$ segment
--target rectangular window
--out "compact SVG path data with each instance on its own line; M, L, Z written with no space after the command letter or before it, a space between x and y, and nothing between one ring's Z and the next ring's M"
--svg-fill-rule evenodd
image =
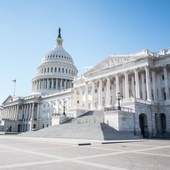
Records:
M162 75L162 80L164 80L164 75Z

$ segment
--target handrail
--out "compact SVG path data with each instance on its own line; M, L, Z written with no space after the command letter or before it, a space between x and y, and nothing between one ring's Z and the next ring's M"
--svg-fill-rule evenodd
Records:
M133 112L134 110L135 109L124 107L122 107L119 109L118 106L113 106L115 107L108 107L104 108L105 113L107 111L114 111L119 110L123 111L128 112Z

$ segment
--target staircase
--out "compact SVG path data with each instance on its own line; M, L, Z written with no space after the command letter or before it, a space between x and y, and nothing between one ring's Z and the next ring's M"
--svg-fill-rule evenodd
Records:
M64 123L59 125L55 125L38 131L32 131L20 134L20 136L35 137L40 137L57 138L61 138L80 139L84 139L103 140L112 140L131 139L135 139L139 138L138 136L134 136L133 133L127 132L120 132L104 123L103 124L104 119L104 115L102 111L90 111L79 117L68 121Z

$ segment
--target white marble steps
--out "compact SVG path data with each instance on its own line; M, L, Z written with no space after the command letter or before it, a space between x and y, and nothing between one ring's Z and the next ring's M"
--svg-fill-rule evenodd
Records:
M34 137L39 137L58 138L62 138L79 139L83 139L110 140L132 139L136 139L140 137L137 136L134 136L133 133L127 132L120 132L109 126L104 123L98 123L80 124L74 124L69 123L65 124L52 126L38 131L33 131L20 134L21 136Z
M72 123L77 124L96 123L103 123L104 121L104 115L103 111L90 111L84 114L85 115L79 116L80 117L74 119L71 121L69 122Z

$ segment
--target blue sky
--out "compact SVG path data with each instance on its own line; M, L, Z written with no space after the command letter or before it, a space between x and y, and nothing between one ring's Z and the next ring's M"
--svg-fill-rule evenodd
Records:
M45 54L55 46L55 40L58 33L58 28L61 27L62 38L64 39L63 46L67 52L71 55L78 70L80 75L83 73L84 67L95 65L111 54L127 54L139 51L147 48L151 51L156 51L161 49L170 47L170 14L169 10L170 4L169 0L90 0L0 0L0 75L1 79L0 84L0 104L10 95L13 95L14 87L13 79L17 79L16 88L16 95L23 96L29 95L31 92L31 79L35 76L37 67L40 63Z

